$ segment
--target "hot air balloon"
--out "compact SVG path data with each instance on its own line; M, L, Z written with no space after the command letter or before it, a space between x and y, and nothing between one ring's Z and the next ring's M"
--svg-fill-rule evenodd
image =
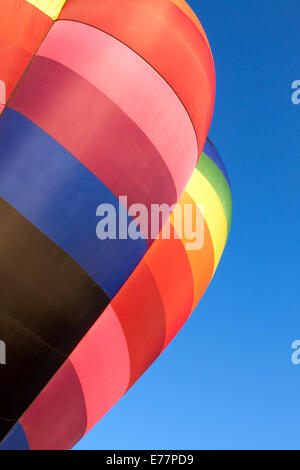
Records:
M185 1L175 0L0 0L0 80L5 91L0 120L0 339L6 346L7 361L0 368L0 429L1 449L70 449L126 393L175 336L196 306L212 278L226 243L231 221L231 190L226 170L214 146L207 138L213 111L215 91L215 75L212 53L201 25ZM97 226L109 208L114 212L114 236L98 237ZM200 243L186 234L185 224L195 225L199 219L202 227ZM154 227L152 207L172 207L173 212L163 211L150 236L145 227ZM147 220L145 225L139 224L132 207L145 207Z

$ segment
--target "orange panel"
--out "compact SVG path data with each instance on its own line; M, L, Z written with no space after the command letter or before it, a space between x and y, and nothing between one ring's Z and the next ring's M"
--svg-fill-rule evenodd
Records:
M203 227L204 233L202 234L203 240L203 245L200 249L186 251L192 270L194 282L194 298L192 307L192 311L195 308L208 286L213 274L214 264L214 251L211 236L206 223L203 219ZM194 200L185 192L178 203L183 209L184 205L190 205L199 212L200 208L196 208ZM182 234L182 241L185 247L191 242L191 241L186 238L183 226L176 231ZM174 226L174 214L171 217L171 222ZM194 218L195 213L193 213Z
M210 48L209 43L207 37L203 28L198 18L192 9L187 3L185 0L171 0L174 4L180 8L191 20L200 31L208 45Z

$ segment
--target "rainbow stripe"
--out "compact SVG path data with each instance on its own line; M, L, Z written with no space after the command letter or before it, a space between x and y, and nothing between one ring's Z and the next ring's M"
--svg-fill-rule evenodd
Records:
M232 208L230 183L224 166L215 148L206 140L212 116L215 92L214 64L207 38L199 21L183 0L22 0L0 0L0 58L0 77L6 85L7 100L0 121L0 261L0 334L10 350L10 363L0 370L0 439L9 433L0 448L70 449L126 392L153 362L179 331L203 295L216 269L229 234ZM188 235L163 240L158 229L153 241L141 233L138 239L98 240L96 236L96 207L102 203L113 205L119 218L135 223L118 201L121 196L127 196L128 205L143 204L150 211L153 204L177 205L173 214L161 223L174 234L183 231L175 212L190 205L189 222L203 221L203 244L193 250Z

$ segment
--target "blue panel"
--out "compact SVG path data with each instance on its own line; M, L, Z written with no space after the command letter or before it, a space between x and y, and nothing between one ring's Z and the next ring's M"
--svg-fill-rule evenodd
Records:
M30 450L28 442L26 436L22 427L20 423L18 422L3 441L0 445L0 450Z
M146 252L147 246L145 239L132 240L132 239L99 240L96 235L96 227L99 219L96 215L96 208L103 203L114 205L118 227L119 217L127 216L127 212L123 205L119 216L119 200L102 182L55 140L24 116L7 107L0 120L0 195L32 223L77 261L104 291L111 298L117 293ZM128 224L133 220L128 217Z
M208 138L205 143L203 151L218 167L223 174L227 181L230 188L231 188L231 186L229 178L224 164L219 154L214 146L210 141Z

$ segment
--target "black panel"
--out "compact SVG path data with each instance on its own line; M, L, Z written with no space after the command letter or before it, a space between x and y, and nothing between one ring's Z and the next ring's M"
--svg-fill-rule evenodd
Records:
M7 364L0 366L0 418L18 419L50 379L106 307L110 300L100 287L92 280L78 264L6 202L0 198L0 337L6 344ZM0 428L7 432L7 425L1 423Z

